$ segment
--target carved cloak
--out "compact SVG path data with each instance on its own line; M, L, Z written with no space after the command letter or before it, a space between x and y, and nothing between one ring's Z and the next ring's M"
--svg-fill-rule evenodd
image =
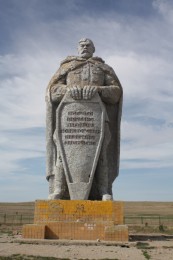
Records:
M46 160L47 158L46 165L46 177L48 181L50 176L54 175L54 167L56 163L56 148L55 144L53 140L53 136L55 129L55 122L56 118L55 117L57 105L53 104L51 98L50 90L53 86L57 84L71 71L83 65L86 61L86 59L79 57L73 56L69 56L62 62L60 67L51 79L46 91L46 153L47 151ZM109 182L112 184L116 177L118 176L119 172L120 148L120 126L122 110L123 92L122 87L119 80L114 71L111 67L104 63L102 59L98 57L93 57L87 60L88 61L94 63L106 74L109 74L117 83L121 90L121 96L117 104L108 104L104 103L105 105L109 121L109 128L111 133L112 139L110 143L108 148L110 156L109 157Z

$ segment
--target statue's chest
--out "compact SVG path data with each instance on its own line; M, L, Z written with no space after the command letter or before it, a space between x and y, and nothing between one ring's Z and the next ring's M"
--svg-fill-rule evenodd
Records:
M70 86L76 84L83 87L83 86L88 85L96 85L94 86L104 85L104 72L97 66L88 62L82 66L78 68L73 71L69 72L67 78L67 85Z

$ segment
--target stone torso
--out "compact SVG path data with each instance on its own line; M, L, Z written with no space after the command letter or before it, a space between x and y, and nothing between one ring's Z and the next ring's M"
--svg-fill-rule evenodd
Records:
M69 72L66 79L67 85L68 86L77 86L83 87L87 85L97 86L101 86L104 85L104 73L102 69L98 67L98 64L96 64L89 62L87 62L85 63L79 67Z

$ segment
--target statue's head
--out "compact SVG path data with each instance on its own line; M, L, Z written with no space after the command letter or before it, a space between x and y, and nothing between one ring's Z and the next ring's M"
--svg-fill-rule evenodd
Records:
M92 57L94 52L95 52L95 47L93 43L90 39L84 38L83 38L79 41L78 46L78 52L79 56L84 58L88 58Z

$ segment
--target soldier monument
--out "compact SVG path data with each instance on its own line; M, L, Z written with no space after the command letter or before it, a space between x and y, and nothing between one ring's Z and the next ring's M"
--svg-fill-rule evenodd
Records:
M78 42L78 52L79 56L68 56L65 60L61 62L61 66L52 78L48 86L46 94L47 112L46 129L47 127L47 179L49 182L49 199L112 200L112 184L118 174L119 168L120 132L120 126L122 103L122 87L113 69L109 66L99 57L93 57L95 50L93 42L89 39L83 38Z
M109 66L99 57L93 57L95 50L93 42L90 39L84 38L78 42L78 50L79 56L69 56L61 63L60 67L50 81L46 91L46 121L47 179L49 183L49 193L48 200L36 200L35 205L34 224L23 226L23 238L52 239L61 239L94 240L99 239L113 241L128 241L128 227L124 225L123 204L121 201L113 201L112 188L113 182L118 175L119 169L120 139L120 126L123 94L121 85L113 69Z

